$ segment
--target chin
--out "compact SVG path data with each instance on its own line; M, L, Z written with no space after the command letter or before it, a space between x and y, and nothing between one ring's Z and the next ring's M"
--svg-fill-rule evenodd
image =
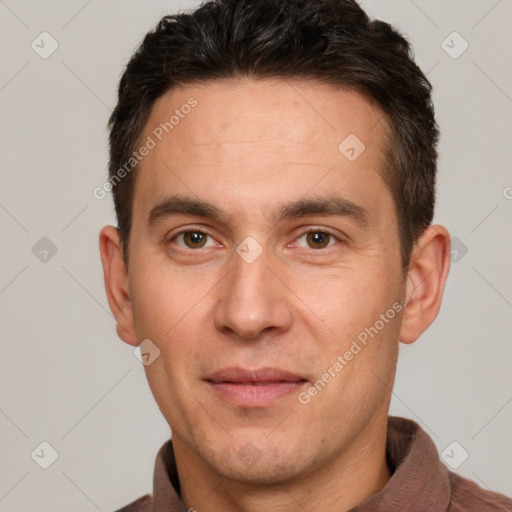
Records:
M264 462L260 460L251 467L247 467L242 464L230 465L223 465L219 467L212 468L222 477L246 486L261 487L278 487L297 480L300 475L306 471L299 469L300 463L299 464L288 461L285 465L282 462L273 464Z
M315 470L315 457L309 457L307 453L295 446L288 446L288 450L268 445L260 450L250 442L242 443L242 449L236 450L231 446L226 448L224 453L203 453L202 457L205 463L216 473L223 478L249 486L262 486L271 487L283 485L291 481L295 481L303 475Z

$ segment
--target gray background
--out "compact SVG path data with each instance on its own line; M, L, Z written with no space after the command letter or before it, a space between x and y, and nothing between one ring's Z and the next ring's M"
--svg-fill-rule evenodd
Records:
M2 446L0 472L0 511L111 511L152 490L152 472L156 451L171 433L149 390L142 367L129 346L117 338L104 291L97 236L102 225L115 222L110 198L95 200L91 191L106 180L107 150L106 120L115 102L115 90L124 65L142 37L163 15L198 4L173 1L30 1L0 0L0 45L1 173L0 215L2 234L0 261L0 306L2 310L0 424ZM437 218L457 239L442 310L435 324L414 345L402 347L391 413L415 419L429 432L441 452L454 441L448 451L453 465L467 451L470 455L456 470L484 486L512 496L512 398L511 373L512 241L511 136L512 130L511 1L363 1L370 14L395 24L413 41L417 61L435 86L434 100L441 132ZM60 46L45 60L30 47L42 31L48 31ZM58 459L45 471L30 456L46 440L58 453ZM458 58L448 55L441 43L455 30L470 44ZM453 55L463 47L457 36L446 41ZM46 236L57 247L57 254L44 253Z

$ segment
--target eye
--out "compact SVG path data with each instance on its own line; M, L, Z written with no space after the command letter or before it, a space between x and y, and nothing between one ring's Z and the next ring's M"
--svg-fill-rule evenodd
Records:
M297 239L299 246L307 248L311 248L315 250L319 249L323 249L332 245L338 240L334 235L328 232L319 230L310 230ZM307 245L301 245L300 241L304 239Z
M178 246L183 247L187 249L199 249L215 245L215 242L212 237L208 234L204 232L197 230L190 230L188 231L183 231L173 236L170 241L174 241ZM208 237L212 240L208 246L207 242Z

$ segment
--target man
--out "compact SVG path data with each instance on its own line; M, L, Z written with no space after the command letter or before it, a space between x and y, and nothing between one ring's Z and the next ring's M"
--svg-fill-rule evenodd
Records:
M145 38L120 80L118 104L110 120L110 179L119 227L103 227L100 243L106 290L120 339L140 348L149 385L173 435L156 456L153 493L125 506L122 511L373 511L512 511L512 500L447 471L427 434L414 421L387 417L400 342L413 343L437 317L449 268L450 233L441 225L433 225L438 129L434 117L430 84L414 63L407 41L387 23L371 21L353 0L220 0L203 5L192 13L166 17Z

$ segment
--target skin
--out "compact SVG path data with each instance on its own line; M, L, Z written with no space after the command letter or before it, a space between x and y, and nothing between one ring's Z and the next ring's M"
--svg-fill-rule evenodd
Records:
M449 233L442 225L429 226L414 246L406 274L401 267L397 220L392 197L380 173L383 163L386 122L377 106L357 92L305 81L246 79L173 89L155 102L141 141L192 96L199 103L141 162L137 177L133 207L129 270L124 266L117 228L104 226L99 238L107 295L121 339L134 347L148 337L162 353L145 371L157 404L171 427L184 503L199 510L222 511L348 510L385 486L391 475L385 461L386 422L399 345L415 341L437 316L449 267ZM221 398L203 379L214 371L235 366L251 369L272 366L298 374L308 381L300 391L307 390L350 348L352 341L397 302L403 307L308 404L301 404L295 391L266 407L241 407ZM346 215L315 214L281 221L272 214L286 203L299 199L325 198L335 193L367 210L367 226ZM165 195L180 194L212 203L226 215L223 221L190 214L167 216L149 228L148 213ZM355 134L367 147L354 161L349 161L337 147L350 134ZM257 241L263 252L249 264L235 250L248 235ZM197 248L191 239L177 234L186 231L207 233L205 245ZM309 228L321 233L313 241L306 233ZM249 448L254 459L243 458Z

